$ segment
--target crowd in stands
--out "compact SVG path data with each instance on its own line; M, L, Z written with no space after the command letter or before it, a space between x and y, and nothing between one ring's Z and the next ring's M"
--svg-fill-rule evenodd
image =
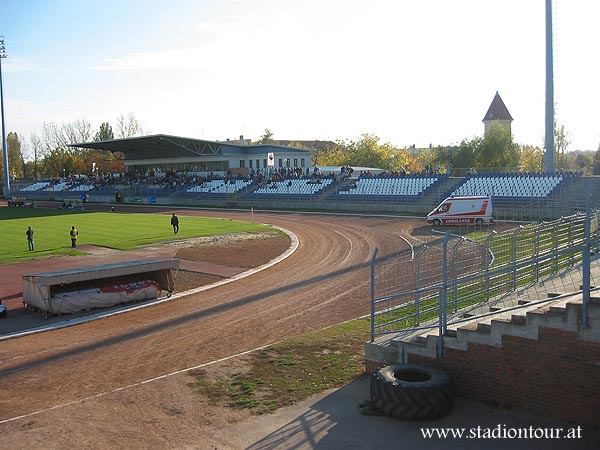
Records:
M22 188L21 192L60 192L79 196L82 200L90 194L111 195L122 194L128 190L141 194L155 196L179 193L229 193L244 189L248 186L269 187L273 189L280 189L279 183L287 181L289 187L298 180L305 180L308 185L314 184L321 185L326 178L328 183L341 184L346 180L382 179L383 183L386 179L419 178L435 178L440 175L450 175L451 167L445 169L445 174L437 167L427 166L422 172L410 173L404 169L388 171L361 170L359 176L355 177L355 169L346 164L337 171L326 175L317 168L292 168L254 169L244 170L232 169L225 172L190 172L186 173L170 171L165 172L152 170L144 172L110 173L87 175L74 175L37 182ZM529 175L536 177L546 175L538 173L534 174L514 172L510 174L488 174L490 176L512 176L518 178ZM478 175L476 169L470 169L467 178L481 178L486 174ZM465 189L472 185L465 183ZM576 176L575 172L567 175ZM355 182L351 189L357 187ZM498 188L493 192L500 192ZM528 193L533 190L528 188Z
M390 178L409 177L407 176L416 177L425 177L429 176L442 175L442 172L440 168L434 169L430 165L424 170L419 172L411 173L407 171L403 168L400 170L382 171L374 175L370 170L362 171L360 173L359 178Z

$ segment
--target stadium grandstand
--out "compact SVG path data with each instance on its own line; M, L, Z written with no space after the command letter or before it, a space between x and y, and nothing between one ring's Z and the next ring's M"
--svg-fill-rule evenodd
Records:
M252 208L404 213L426 215L448 196L477 195L491 195L494 201L496 217L526 218L530 216L544 214L558 217L569 212L582 197L584 179L591 178L594 192L600 195L600 177L584 177L575 172L527 173L470 173L465 177L457 177L428 168L421 173L389 172L377 168L312 166L309 150L286 147L274 144L252 144L247 140L217 142L164 135L154 135L135 138L76 144L76 147L123 153L125 172L81 175L74 175L57 179L14 183L11 195L32 200L82 201L191 206L220 206Z
M490 195L496 198L513 198L517 199L526 198L546 198L552 194L552 192L564 183L565 184L579 176L579 173L569 172L567 173L544 173L492 174L472 175L467 177L464 182L452 192L452 195L459 196Z
M270 144L251 144L241 136L239 141L212 141L160 134L147 136L76 144L71 147L119 152L124 155L125 173L146 174L150 171L159 172L172 172L205 175L211 172L216 175L224 176L228 170L245 174L251 171L287 168L308 170L312 167L309 150ZM270 165L268 159L269 153L274 157Z

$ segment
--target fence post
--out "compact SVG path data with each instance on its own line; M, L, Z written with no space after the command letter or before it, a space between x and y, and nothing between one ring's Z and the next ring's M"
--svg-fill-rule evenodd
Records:
M539 280L539 263L540 243L541 233L542 233L544 226L544 222L540 223L536 228L535 251L535 260L534 267L535 281L538 282Z
M439 303L440 307L439 316L439 326L438 353L437 357L442 357L444 353L444 345L443 341L446 330L446 315L448 272L448 248L449 234L447 231L444 237L442 255L442 282L439 293Z
M585 242L583 247L582 264L582 328L588 328L588 307L590 299L591 279L590 249L591 247L591 218L590 195L590 183L589 181L585 183L584 193L585 197Z
M489 234L485 241L486 262L485 267L485 297L486 303L490 298L490 270L491 260L490 256L491 252L490 248L491 248L490 242L494 235L498 233L493 229Z
M511 250L512 268L512 291L516 290L517 286L517 238L519 234L523 229L522 225L519 225L519 228L515 231L511 237L511 241L512 246Z
M427 245L423 245L423 246L415 255L415 314L416 326L420 326L420 263L421 257L428 249Z
M452 285L453 294L454 312L456 313L458 308L457 307L458 300L457 297L457 279L456 260L456 256L458 252L458 248L461 244L467 240L463 237L454 245L452 255L452 271L453 287Z
M553 244L553 252L554 256L553 261L554 268L553 273L558 273L559 269L558 248L558 229L564 220L562 216L558 221L556 221L554 225L552 234Z
M370 276L371 286L370 290L371 298L371 328L370 326L371 342L375 341L374 340L375 332L375 270L376 260L378 252L378 248L375 248L375 250L371 260L371 278Z
M574 244L573 239L573 223L575 219L571 218L569 221L568 235L568 239L569 243L568 248L572 248ZM569 265L571 268L574 264L574 252L570 253L569 261Z

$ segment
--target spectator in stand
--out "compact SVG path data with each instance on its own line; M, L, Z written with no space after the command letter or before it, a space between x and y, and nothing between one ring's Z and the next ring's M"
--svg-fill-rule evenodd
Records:
M34 232L30 225L27 230L26 233L28 244L28 251L34 251Z

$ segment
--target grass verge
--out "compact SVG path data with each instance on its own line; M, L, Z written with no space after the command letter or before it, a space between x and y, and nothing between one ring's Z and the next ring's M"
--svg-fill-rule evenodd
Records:
M180 232L174 237L170 223L170 216L165 214L139 214L96 212L67 212L59 210L36 208L0 208L0 224L2 232L3 244L0 248L0 264L58 254L71 255L69 231L71 226L75 226L79 233L78 245L90 244L122 250L128 250L142 245L189 238L234 233L274 231L273 227L246 222L224 219L184 216L180 216ZM35 251L28 252L25 233L29 225L34 231Z
M328 389L342 386L353 380L362 374L364 369L364 358L363 345L369 335L369 319L359 319L321 330L307 333L293 337L262 350L235 359L232 364L221 364L189 373L195 378L189 385L195 392L207 398L210 404L248 410L254 414L262 414L269 413L281 407L294 404L310 396Z

